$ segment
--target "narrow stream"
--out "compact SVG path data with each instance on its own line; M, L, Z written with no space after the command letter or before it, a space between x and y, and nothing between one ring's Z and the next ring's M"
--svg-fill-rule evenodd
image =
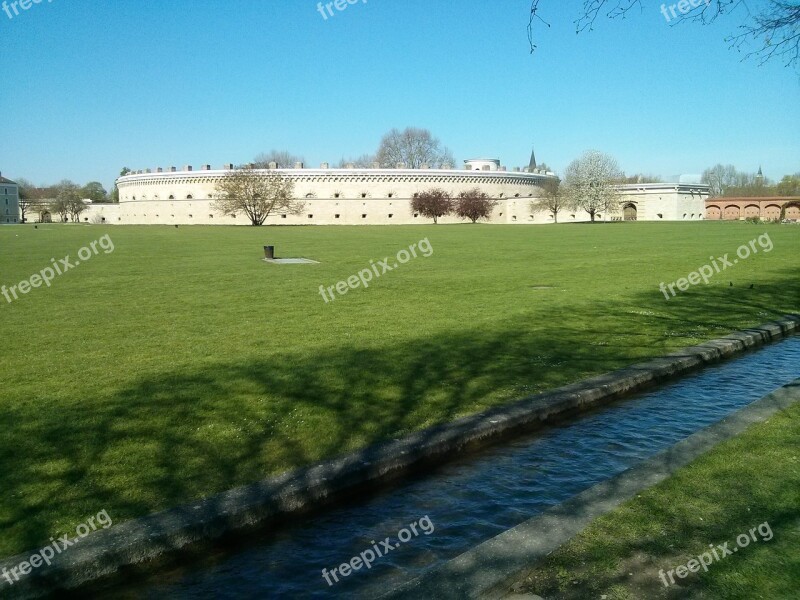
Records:
M795 336L698 372L675 382L631 397L456 461L370 498L334 508L303 523L272 535L268 532L237 551L220 556L212 565L187 566L178 573L162 574L136 588L125 587L128 593L140 598L235 598L374 597L438 564L451 558L597 483L615 475L747 405L800 376L800 336ZM399 530L415 522L418 534L374 562L370 569L362 568L330 586L322 576L322 569L334 569L388 537L396 544ZM425 515L431 520L433 533L427 523L417 524Z

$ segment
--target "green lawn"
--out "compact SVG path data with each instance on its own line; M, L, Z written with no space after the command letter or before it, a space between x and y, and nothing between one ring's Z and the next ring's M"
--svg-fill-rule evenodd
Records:
M604 597L608 600L700 598L718 600L786 600L800 598L800 421L800 405L796 405L713 449L660 484L649 489L611 513L600 518L525 575L515 589L531 592L553 600L567 600ZM695 563L690 566L700 572L671 575L676 584L665 586L661 578L671 584L668 572L709 551L712 544L716 553L704 556L708 571ZM737 544L737 536L746 535L755 527L754 536ZM717 548L726 544L731 555Z
M546 226L440 226L249 228L210 227L0 226L0 285L13 285L93 241L109 233L115 252L97 256L10 304L0 295L0 328L3 356L0 403L0 557L33 548L106 509L116 523L436 423L778 317L800 309L800 226L700 223L646 223ZM418 258L327 305L318 293L319 285L329 286L427 236L434 255ZM738 263L713 279L666 301L657 285L680 278L767 231L775 247ZM260 260L266 243L275 243L278 255L314 258L320 265L270 265Z

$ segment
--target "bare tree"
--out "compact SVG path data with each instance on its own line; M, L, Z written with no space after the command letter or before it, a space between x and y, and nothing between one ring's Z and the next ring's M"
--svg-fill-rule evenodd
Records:
M87 208L86 204L80 196L70 201L68 206L69 208L69 213L72 221L76 223L80 222L80 216Z
M800 66L800 3L795 0L767 0L757 12L751 13L744 0L708 0L697 4L686 2L684 7L677 3L679 10L675 11L675 3L661 4L661 10L671 25L686 21L694 21L703 24L711 23L742 5L747 11L746 21L738 27L739 33L729 36L726 40L733 49L741 50L755 43L755 49L746 51L745 58L757 57L761 65L773 58L783 60L786 66ZM592 29L599 15L604 12L607 18L626 18L631 10L637 7L642 10L645 3L641 0L584 0L582 8L574 22L577 33ZM534 27L537 22L549 27L549 23L540 14L541 0L531 0L531 9L528 27L528 36L531 52L536 50ZM556 10L562 7L554 3ZM657 1L652 6L659 6Z
M249 166L232 170L217 183L217 197L212 205L214 209L226 214L246 213L253 226L261 226L271 213L286 214L300 214L304 208L304 203L294 198L294 183L290 178L277 171L260 170Z
M579 158L570 163L565 172L564 182L570 192L569 203L571 207L584 210L589 214L594 223L596 214L600 212L605 215L617 208L619 204L619 194L614 183L621 177L622 173L615 159L611 156L595 150L591 150L586 152Z
M440 141L432 135L429 130L410 127L402 131L393 129L383 137L376 155L377 160L382 168L392 168L401 163L411 169L417 169L425 165L434 168L452 167L455 161L450 151L441 145Z
M776 0L770 0L769 4L763 11L752 16L752 20L739 27L740 32L726 39L733 48L740 49L747 48L753 41L761 44L760 48L746 51L745 58L756 57L761 65L774 58L783 61L786 66L800 66L800 2L795 2Z
M546 181L541 187L541 195L530 203L531 211L535 213L542 212L548 212L552 215L556 224L558 221L558 214L568 207L570 196L568 192L561 184L560 179L552 178Z
M659 176L648 174L640 173L628 176L623 173L618 183L623 184L659 183L663 183L663 179Z
M278 168L286 168L284 169L294 168L295 164L299 162L305 162L303 157L292 154L287 151L270 150L270 152L262 153L255 157L253 167L264 169L269 167L270 163L275 162Z
M23 178L18 178L16 181L18 187L20 218L22 223L27 222L26 214L39 210L41 202L41 197L40 192L34 184Z
M701 178L702 182L709 185L712 198L726 195L729 190L736 188L744 188L753 186L757 175L738 171L734 165L729 164L727 165L718 164L703 171Z
M498 201L490 198L489 195L477 188L470 189L459 194L454 206L454 211L461 219L470 219L473 224L482 219L489 219Z
M373 163L377 162L375 155L369 154L364 154L359 157L354 159L350 159L342 158L338 164L338 168L346 168L348 165L352 165L357 168L372 168Z
M81 188L73 182L68 180L63 180L54 187L55 195L55 199L50 205L50 209L60 215L62 222L66 222L71 218L73 222L78 222L81 213L86 210L86 205L82 199Z
M436 225L440 217L447 215L453 212L453 201L449 193L439 188L433 188L428 190L421 192L412 199L411 206L412 211L420 214L427 218L432 218Z

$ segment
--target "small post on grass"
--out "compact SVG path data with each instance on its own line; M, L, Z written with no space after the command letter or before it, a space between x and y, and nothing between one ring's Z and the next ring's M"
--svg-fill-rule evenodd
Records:
M265 245L264 248L265 255L265 259L269 260L273 260L274 258L274 251L275 247L270 245Z

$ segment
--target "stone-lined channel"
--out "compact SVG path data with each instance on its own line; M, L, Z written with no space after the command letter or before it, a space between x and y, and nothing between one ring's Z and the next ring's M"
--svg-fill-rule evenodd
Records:
M336 507L276 533L264 532L263 538L249 538L245 548L225 552L213 561L158 575L137 586L123 585L128 597L150 598L337 597L376 597L407 580L532 517L590 487L621 472L758 399L800 376L800 336L796 335L758 350L704 369L671 383L643 392L447 464L428 474L410 479L382 493ZM321 575L322 568L333 569L389 536L395 544L399 530L427 515L436 529L429 536L422 533L376 561L370 570L361 569L330 587Z

